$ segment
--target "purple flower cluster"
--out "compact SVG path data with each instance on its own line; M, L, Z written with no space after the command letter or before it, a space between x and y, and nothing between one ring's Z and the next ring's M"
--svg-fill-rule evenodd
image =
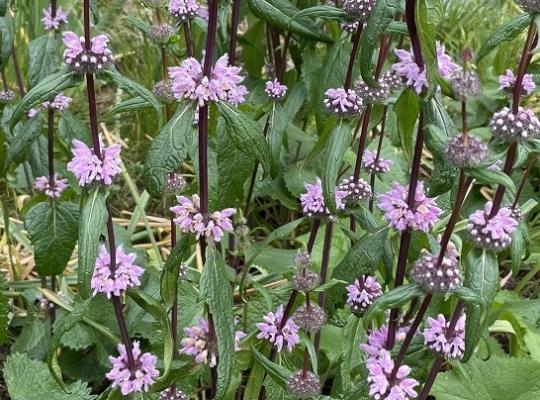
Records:
M171 14L176 17L184 20L192 18L199 13L200 7L199 3L195 0L170 0L168 9Z
M505 74L499 76L499 88L502 90L506 90L512 92L514 88L516 81L516 77L513 72L509 69L507 69ZM524 74L522 82L522 93L529 95L535 90L536 86L534 82L532 74Z
M240 83L245 79L240 73L241 68L228 65L228 55L226 54L218 59L209 76L204 76L203 71L203 67L199 61L192 57L183 61L180 66L174 67L169 67L169 75L172 82L172 90L175 96L178 100L185 99L193 100L197 103L197 108L203 106L210 101L218 102L223 101L236 105L245 102L245 96L248 92L245 86Z
M391 381L389 380L395 365L390 352L385 347L388 331L387 326L382 326L380 329L371 331L367 338L367 343L361 345L362 350L366 353L367 357L366 363L368 370L369 395L375 399L398 400L406 400L410 398L415 398L417 394L413 387L419 385L417 381L408 377L412 369L406 365L401 365L398 369L395 378ZM403 337L403 332L397 334Z
M396 182L389 192L379 195L378 206L384 213L384 217L390 224L390 226L400 231L408 229L419 230L426 232L437 222L442 211L441 209L437 207L435 201L425 195L423 182L419 181L417 185L415 194L414 205L412 209L407 205L408 193L408 188Z
M489 123L489 127L492 134L496 137L508 142L525 141L540 136L540 120L535 116L534 112L530 109L519 107L516 115L508 107L504 107L503 109L495 113Z
M455 289L461 286L463 282L463 276L459 265L458 252L453 244L449 243L446 253L439 265L438 260L438 254L433 254L423 248L418 259L415 263L411 275L412 280L422 285L425 290L431 293L445 293Z
M72 102L72 98L64 95L65 94L61 93L57 95L56 95L54 99L51 101L47 101L43 103L42 102L42 107L46 109L58 111L62 111L68 108Z
M211 237L217 242L221 241L224 231L233 232L234 228L230 217L236 213L235 208L228 208L205 215L200 212L200 199L198 195L194 194L191 199L185 196L177 196L179 204L169 209L176 215L174 223L180 227L182 231L194 233L199 238L202 236Z
M58 30L62 24L68 23L67 17L68 19L68 12L64 11L61 6L57 8L55 17L52 16L51 6L43 9L43 17L41 20L45 29L48 30Z
M67 179L60 179L58 175L55 172L53 183L49 182L49 176L43 176L36 178L34 185L35 185L36 190L42 192L46 195L51 198L59 198L64 190L68 187Z
M315 184L305 183L306 192L300 196L300 199L303 213L310 217L326 217L330 216L330 212L326 206L323 195L321 179L317 177L317 180ZM335 189L335 197L336 207L339 211L345 208L344 198L348 195L346 191Z
M424 87L427 87L427 79L425 69L420 69L415 60L412 51L408 51L403 49L396 49L395 52L400 61L392 65L392 69L404 80L405 80L407 85L413 86L417 93L421 93ZM457 64L453 63L450 57L445 52L444 45L437 43L437 53L438 71L440 75L446 78L461 69Z
M280 82L276 79L268 81L265 83L265 91L268 96L272 99L277 100L284 98L286 94L288 89L286 85L280 83Z
M112 62L112 53L108 47L109 38L105 35L99 35L91 39L91 46L88 50L84 47L85 43L84 37L78 35L73 32L69 31L63 33L62 38L65 48L63 55L65 61L73 71L80 73L91 73L98 72L109 66Z
M101 245L95 262L95 266L91 281L91 287L93 290L93 297L100 293L104 293L109 299L113 296L120 296L122 292L131 287L135 287L140 285L139 277L144 273L144 269L134 263L136 258L136 253L130 253L126 254L122 245L118 246L116 250L116 267L114 271L111 268L111 257L105 246Z
M159 372L156 368L157 357L150 353L141 353L140 344L138 341L133 341L133 355L135 363L134 370L129 369L126 349L123 344L118 344L119 357L114 357L110 356L109 359L114 368L105 376L112 382L112 388L119 387L122 395L126 396L131 393L138 392L147 392L150 386L156 381L153 379L159 376Z
M449 358L458 359L462 358L465 348L465 336L464 332L465 326L465 315L460 317L451 335L449 335L449 330L450 322L447 322L443 314L439 314L436 319L428 317L426 323L427 325L423 332L424 340L425 345L435 352L441 355Z
M363 156L363 165L365 170L370 173L383 174L388 172L393 164L393 160L386 160L381 158L380 156L378 160L376 159L377 153L372 151L366 150Z
M120 174L121 170L120 165L121 161L119 155L122 147L117 143L107 147L102 145L102 158L98 157L86 144L74 138L73 143L72 152L74 156L72 160L67 165L67 169L74 174L79 181L79 186L84 186L96 182L101 182L106 185L110 185L115 177Z
M262 318L265 322L255 324L260 331L256 338L267 340L275 346L280 353L284 345L286 345L289 352L300 342L300 338L298 334L299 328L296 324L293 318L288 318L284 325L282 322L284 317L284 309L283 305L280 305L275 312L270 312Z
M179 352L194 358L195 362L199 364L209 364L210 368L216 365L217 361L215 349L215 343L211 343L209 340L209 325L207 320L203 318L200 318L195 326L183 328L185 336L182 340ZM235 331L235 351L240 351L240 340L244 338L247 335L241 331Z
M355 90L351 89L337 88L330 88L325 93L324 106L330 111L340 116L348 116L360 113L363 107L363 98L357 94Z
M500 208L496 214L490 218L489 216L491 212L492 202L487 202L483 210L478 210L469 216L467 228L473 240L478 246L494 251L500 251L507 247L511 242L511 236L517 227L518 223L512 216L512 212L509 208L505 207Z
M346 303L356 315L362 315L373 302L374 300L382 295L382 288L378 281L373 276L365 275L355 280L354 284L349 285L346 287L347 293L347 298Z

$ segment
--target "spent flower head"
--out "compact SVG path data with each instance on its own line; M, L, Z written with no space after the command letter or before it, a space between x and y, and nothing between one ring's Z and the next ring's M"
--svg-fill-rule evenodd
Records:
M95 262L95 266L91 281L91 287L93 290L93 297L100 293L104 293L109 299L113 296L119 296L124 292L131 287L136 287L140 285L140 276L144 273L144 269L139 266L135 263L137 257L135 253L126 253L122 245L116 247L116 265L112 268L110 254L104 245L101 245Z
M312 371L306 371L300 370L295 372L288 378L287 385L288 394L295 398L302 399L309 399L317 397L321 391L321 385L320 380Z
M43 9L43 16L41 20L45 29L48 30L57 30L64 24L68 23L68 12L64 11L61 6L56 9L55 15L53 18L52 13L51 6Z
M68 183L67 179L61 179L57 173L55 173L53 178L53 182L51 183L48 176L43 176L36 178L34 185L37 191L39 191L51 198L59 198L64 190L68 187Z
M343 9L348 15L348 20L357 22L362 24L367 22L373 8L375 6L376 0L345 0L343 3Z
M5 89L1 91L0 92L0 103L6 104L11 102L15 99L16 95L15 92L9 89Z
M267 340L275 346L278 352L280 352L285 344L289 352L300 342L300 338L298 334L299 328L293 318L288 318L286 322L283 324L284 312L284 306L280 305L275 312L270 312L263 317L264 322L258 323L256 325L260 332L257 336L258 339L263 339Z
M455 73L451 75L451 83L453 91L460 100L463 101L467 100L470 97L476 96L481 93L481 82L479 77L477 73L473 71L469 70L462 70Z
M540 12L540 1L538 0L516 0L516 3L526 11L532 13L536 13Z
M132 346L135 365L131 370L128 365L127 351L124 344L118 344L119 357L114 357L110 356L109 359L113 366L112 370L105 375L112 383L113 388L119 387L122 395L126 396L131 393L142 392L147 392L152 384L155 383L154 378L159 377L159 372L156 368L157 357L150 353L141 353L140 344L138 341L134 341Z
M424 249L421 251L419 259L415 263L411 273L412 280L423 286L424 290L431 293L445 293L460 287L463 282L463 276L459 265L458 254L453 244L450 243L440 265L438 265L438 254L433 254Z
M479 165L486 159L489 154L488 146L480 139L474 136L460 134L450 138L446 145L445 151L444 153L447 159L456 167L461 168L473 167Z
M311 304L311 301L310 304L302 305L297 308L293 315L294 321L300 328L313 333L319 331L323 327L326 322L326 314L323 308L316 304ZM307 296L310 294L306 294Z
M339 185L336 190L337 191L347 193L343 199L344 202L351 205L355 205L364 200L368 199L372 197L372 191L371 187L365 180L361 178L355 179L353 175L348 178L345 178Z
M511 242L511 236L517 227L518 223L512 216L512 212L509 208L505 207L500 208L496 214L492 217L489 216L492 208L492 202L487 202L483 210L478 210L469 216L467 227L474 243L480 247L497 252L502 250L508 246Z
M185 178L180 174L174 173L170 173L167 178L164 185L163 192L165 196L170 197L174 197L178 196L185 191L187 187L187 183Z
M163 80L158 82L153 86L152 91L155 96L163 103L167 104L172 103L176 100L175 96L172 90L172 82L168 80L166 81Z
M378 202L378 206L384 213L384 218L389 222L391 227L400 231L403 231L407 229L418 230L426 232L437 222L442 211L436 204L434 200L425 195L423 182L419 181L416 188L413 207L409 207L407 202L408 198L408 187L395 183L390 191L379 195Z
M519 107L517 114L514 114L510 108L506 107L495 113L489 123L490 130L494 137L495 137L508 142L522 142L540 136L540 122L532 110L521 107Z
M64 60L71 70L81 74L90 73L95 73L101 71L111 65L113 58L112 53L108 47L109 38L105 35L99 35L91 39L89 50L85 46L85 40L83 36L79 36L72 31L65 31L62 36L62 40L65 47L63 55Z
M150 38L154 41L159 44L164 44L168 42L170 38L174 35L175 29L169 24L165 23L156 24L151 26L149 33Z
M190 400L191 398L190 396L186 394L181 390L175 387L170 387L166 389L162 391L161 391L158 397L158 400Z

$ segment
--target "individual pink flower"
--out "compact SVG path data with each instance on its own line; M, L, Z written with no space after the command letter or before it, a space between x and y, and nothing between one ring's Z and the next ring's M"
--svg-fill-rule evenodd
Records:
M184 328L184 337L181 342L180 353L190 356L199 364L209 364L210 367L214 367L217 363L215 348L215 344L209 343L209 327L208 322L205 318L200 318L196 326ZM235 351L240 351L240 342L246 335L243 331L235 331Z
M41 20L45 29L48 30L58 30L62 24L68 23L67 17L68 19L68 12L64 11L61 6L57 8L55 17L52 17L51 5L47 8L43 8L43 17Z
M378 281L373 276L365 275L355 280L354 284L349 285L346 287L347 293L347 299L346 303L355 314L361 314L372 304L374 300L382 295L382 288Z
M51 101L47 101L43 103L42 102L42 107L46 109L54 110L59 111L63 111L69 107L72 101L72 98L64 95L65 94L61 93L57 95L56 95L54 99Z
M191 199L185 196L176 196L179 204L169 209L175 214L174 223L179 226L182 231L194 233L199 238L203 236L207 237L211 237L217 242L221 241L224 232L230 232L234 230L233 224L230 218L237 212L234 208L228 208L205 215L200 212L200 200L199 196L195 194Z
M283 84L282 84L275 78L274 80L270 80L265 83L265 91L268 96L272 99L277 100L284 98L287 92L287 86Z
M386 160L380 157L378 160L376 159L377 153L369 150L365 150L362 162L365 170L370 173L383 174L388 172L393 164L393 160Z
M37 190L44 193L51 198L59 198L64 190L68 187L67 179L60 179L58 175L55 172L52 184L49 181L49 176L43 176L36 178L34 185Z
M449 77L455 73L461 70L460 66L452 62L452 58L445 53L445 45L438 42L436 44L438 71L441 76L445 78Z
M516 77L511 69L507 69L505 74L499 76L499 89L504 90L513 91L516 81ZM534 82L533 75L531 74L524 74L522 82L522 91L528 95L529 95L535 90L536 86Z
M428 317L426 321L426 327L423 332L424 340L425 345L437 353L446 357L456 359L460 359L463 355L465 348L465 335L464 331L465 327L465 315L462 315L457 322L451 335L449 335L449 330L450 322L445 319L444 315L439 314L436 319Z
M113 366L112 370L105 375L112 383L113 388L119 387L123 397L131 393L140 392L147 392L151 385L155 383L154 378L159 377L159 372L156 368L157 357L150 353L141 353L140 344L138 341L134 341L132 346L135 365L133 369L128 368L128 359L126 349L124 344L118 344L119 357L114 357L110 356L109 359Z
M83 36L79 36L72 32L68 31L63 33L62 38L65 48L63 55L64 60L73 71L80 73L93 73L98 72L108 67L112 62L113 58L112 53L108 47L109 38L105 35L99 35L91 39L91 45L89 50L85 49L85 40Z
M37 109L33 108L32 108L28 110L27 115L28 118L32 118L39 114L39 111Z
M84 186L96 182L101 182L106 185L110 185L115 177L120 174L121 170L120 165L121 161L119 156L121 149L121 145L115 144L107 147L102 145L102 160L84 143L74 138L73 143L72 152L74 157L67 165L67 169L75 175L79 181L79 186Z
M135 264L136 256L135 252L126 254L122 245L118 246L116 250L116 265L114 271L111 268L111 257L105 246L101 245L95 262L95 266L91 281L91 287L93 290L93 297L100 293L104 293L109 299L113 296L119 296L130 287L136 287L140 285L140 276L144 273L144 269Z
M478 246L494 251L500 251L507 247L511 242L511 236L518 226L518 221L512 215L512 211L507 207L501 207L494 216L490 217L492 202L487 202L483 210L479 210L470 215L467 227L473 240Z
M351 89L337 88L330 88L325 93L324 106L330 111L341 116L346 116L360 113L364 105L362 97L357 94L355 90Z
M435 201L425 195L423 182L419 181L416 188L414 207L411 209L408 205L408 187L395 183L390 191L379 195L378 206L384 213L384 218L389 222L391 227L400 231L408 229L418 230L426 232L437 222L442 211L441 209L437 207Z
M267 340L275 346L278 352L280 352L285 344L289 352L300 342L300 338L298 334L299 328L294 321L294 318L288 318L286 322L283 325L284 311L284 306L280 305L275 312L270 312L262 318L265 322L255 324L260 331L256 338Z
M170 0L168 8L170 13L174 16L183 20L189 19L193 17L198 14L201 7L196 0Z
M330 216L330 212L326 206L323 195L321 179L318 176L315 184L305 183L306 193L302 194L300 198L303 213L310 217L315 216ZM347 195L346 191L335 189L335 195L336 207L339 211L345 208L345 204L343 200Z

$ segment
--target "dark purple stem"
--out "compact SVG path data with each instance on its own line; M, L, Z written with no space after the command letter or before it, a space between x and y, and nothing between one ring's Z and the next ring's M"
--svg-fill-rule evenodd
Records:
M55 183L54 176L55 172L54 167L54 111L51 107L48 111L48 163L49 181L49 185L54 185Z
M326 283L327 279L329 262L332 239L333 231L333 223L329 221L326 225L325 235L324 237L322 258L320 278L321 278L321 284ZM320 330L315 335L314 345L316 354L319 354L320 344L322 334ZM326 300L326 296L325 292L320 292L318 298L318 303L320 307L324 309Z
M240 11L240 0L233 0L232 12L231 25L231 30L229 52L229 64L234 66L236 59L237 34L239 21Z
M193 57L193 47L191 35L191 30L190 21L186 19L183 23L184 35L185 39L186 53L188 57Z
M424 61L423 57L419 38L415 18L415 6L416 0L406 0L406 4L405 17L410 39L414 57L417 65L418 65L422 71L424 67Z
M527 165L525 169L518 188L516 194L514 202L513 201L512 207L516 207L519 203L519 199L522 193L524 188L527 181L527 178L532 168L536 161L537 157L535 153L532 153L529 157L529 159Z
M56 17L57 11L57 0L51 0L51 17L54 19Z
M353 47L351 51L347 72L344 84L344 89L347 90L351 88L352 82L352 78L354 63L355 63L358 50L361 36L362 32L362 26L359 26L357 29L353 38Z
M384 105L384 108L378 145L376 155L374 162L375 167L377 165L380 159L382 148L385 130L388 107ZM374 201L375 195L376 173L375 169L373 169L370 179L370 184L372 191L372 196L369 201L369 212L373 212Z
M166 50L163 44L159 45L161 55L162 77L164 82L169 82L168 69L168 58ZM171 118L172 114L171 106L168 102L165 105L166 117L168 121ZM161 17L160 12L158 8L156 8L156 19L158 24L161 24Z

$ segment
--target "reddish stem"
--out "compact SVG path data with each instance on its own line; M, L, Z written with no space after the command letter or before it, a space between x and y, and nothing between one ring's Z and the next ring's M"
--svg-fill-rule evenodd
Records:
M357 29L353 38L353 47L350 56L346 77L344 84L344 89L346 90L350 89L352 82L352 77L354 64L356 60L356 56L358 51L360 40L362 32L362 26L359 26Z

